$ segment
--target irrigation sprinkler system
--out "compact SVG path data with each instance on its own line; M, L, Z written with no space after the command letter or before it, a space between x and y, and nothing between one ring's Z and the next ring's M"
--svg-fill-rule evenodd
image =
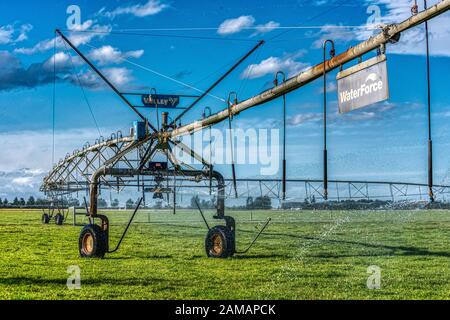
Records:
M120 241L114 250L110 250L109 239L110 224L108 218L98 212L98 197L103 187L120 191L129 187L137 187L142 193L149 192L158 198L173 196L173 208L176 213L177 193L181 183L194 184L209 182L209 189L216 188L217 203L215 219L224 221L224 225L220 225L210 228L205 219L208 231L205 242L205 249L208 257L225 258L240 252L236 248L236 223L232 217L225 214L226 182L222 175L200 155L183 143L179 137L191 134L227 120L231 129L233 119L242 112L283 96L285 109L285 98L287 94L302 87L323 76L326 96L326 74L356 59L362 60L362 56L375 50L385 53L385 44L399 42L401 33L440 15L450 9L450 0L444 0L421 12L417 12L409 18L402 22L381 27L380 33L338 55L332 50L331 59L327 60L325 54L323 62L286 80L284 76L282 82L275 81L274 87L246 100L239 102L236 94L231 93L227 102L227 107L218 113L212 114L204 112L202 119L182 126L181 119L204 99L215 88L264 43L260 42L235 63L229 70L200 95L177 116L171 120L167 112L163 111L156 127L139 111L140 106L134 106L127 97L128 93L120 92L59 29L55 31L80 57L121 99L141 120L135 122L130 135L124 135L120 132L114 134L108 139L101 137L92 145L87 144L81 149L69 154L56 165L44 179L41 190L51 197L55 198L87 191L90 199L85 208L91 223L82 229L79 240L80 254L84 257L102 257L117 250L120 245ZM202 169L196 169L178 159L174 151L175 147L180 149L201 164ZM328 181L326 161L326 133L325 131L324 168L323 192L322 196L325 200L329 198L328 184L334 181ZM283 174L281 182L282 190L281 200L286 197L288 180L286 176L286 158L283 156ZM238 198L237 179L233 161L232 168L233 176L231 182L234 193ZM139 207L138 205L121 239L122 240ZM164 156L167 161L154 161L158 154ZM52 215L47 212L43 222L48 223ZM165 95L166 103L176 103L171 100L171 95ZM252 243L253 244L269 223L268 221ZM433 185L428 185L432 197ZM155 108L163 109L157 101ZM324 100L324 110L326 110L326 100ZM449 187L440 186L447 191ZM101 221L100 225L96 224L96 220Z

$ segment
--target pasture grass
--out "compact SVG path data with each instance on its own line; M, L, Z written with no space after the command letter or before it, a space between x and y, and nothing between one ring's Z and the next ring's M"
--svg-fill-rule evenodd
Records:
M207 230L196 210L181 210L175 216L169 211L144 211L139 213L119 251L101 260L81 259L78 254L78 238L81 226L74 227L70 216L64 226L42 225L40 221L41 212L36 210L0 210L0 299L278 299L450 299L450 211L340 211L228 211L237 221L237 237L238 249L242 250L248 245L263 222L270 216L273 220L254 247L246 254L223 260L207 259L204 250L204 239ZM131 211L107 212L112 222L111 247L115 247ZM71 264L81 267L81 290L69 290L66 285L68 276L67 269ZM371 290L367 289L368 267L373 265L381 268L381 289ZM211 219L212 211L206 213L210 225L221 224Z

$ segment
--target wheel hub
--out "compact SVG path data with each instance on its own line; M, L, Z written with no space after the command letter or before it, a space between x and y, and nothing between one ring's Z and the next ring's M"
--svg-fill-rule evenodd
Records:
M212 247L212 251L214 254L215 255L220 255L223 251L223 241L221 236L217 234L218 235L214 235L212 239L213 246Z
M92 235L90 234L85 234L82 241L83 246L82 249L86 255L87 253L88 255L92 253L94 248L94 240Z

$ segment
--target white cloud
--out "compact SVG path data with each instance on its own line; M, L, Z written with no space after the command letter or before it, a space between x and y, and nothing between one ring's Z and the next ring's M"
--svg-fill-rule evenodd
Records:
M285 72L288 77L296 74L307 68L310 64L303 63L295 60L305 53L301 51L295 54L287 55L283 57L270 57L264 60L257 64L253 64L248 66L245 71L241 74L241 78L245 78L254 79L262 77L268 74L270 74L274 76L276 72L281 71Z
M252 15L248 15L246 16L241 16L237 18L229 19L225 20L219 27L217 33L222 35L226 35L238 33L244 30L254 30L256 31L250 36L254 36L263 33L267 33L273 31L281 25L279 23L274 21L270 21L264 24L255 25L256 20Z
M444 14L429 21L430 47L430 54L434 56L450 56L450 19L449 14ZM369 28L353 29L353 30L338 28L332 28L335 26L325 26L319 33L320 39L314 42L313 47L317 48L321 47L324 39L329 38L342 43L346 44L353 41L364 41L375 34L379 33L381 29L377 29L372 25L361 25ZM425 30L423 24L402 33L400 40L397 44L388 45L388 52L393 54L422 55L426 55L425 44ZM379 25L387 25L404 21L411 16L411 0L405 0L391 1L389 0L371 0L366 2L367 4L380 6L381 10L381 18L374 24ZM433 0L428 3L429 7L439 2L439 0ZM422 1L417 2L422 7Z
M385 119L391 114L392 110L397 107L397 105L386 101L384 102L375 104L371 106L340 115L337 111L327 115L328 122L331 124L335 124L339 122L339 125L342 129L342 124L345 123L349 124L353 122L365 122L370 120ZM287 121L288 125L294 127L309 123L320 123L323 119L323 112L300 112L288 118ZM311 108L311 106L308 105L304 106L300 106L300 108L306 107ZM410 108L416 107L413 103ZM318 106L315 108L322 108L322 106Z
M0 27L0 44L8 44L12 42L12 40L14 32L14 28L10 25L6 26L4 26Z
M85 71L81 71L76 75L71 75L67 76L67 80L76 85L80 85L84 87L88 88L92 90L98 90L102 89L106 87L104 82L94 73L90 70ZM132 75L132 71L130 69L122 67L123 68L107 68L100 70L115 86L123 88L129 85L134 79Z
M100 48L94 49L89 53L89 57L101 65L115 64L122 63L123 59L132 58L140 58L144 54L144 50L139 50L126 52L122 52L116 48L109 45L107 45Z
M111 26L107 25L102 25L94 24L94 21L88 20L82 24L71 29L71 31L68 37L71 42L76 46L84 45L91 42L95 38L102 38L109 34L112 30ZM86 31L90 31L92 32L83 33Z
M337 83L334 81L329 81L327 85L327 93L329 93L337 91ZM322 85L318 91L318 93L319 91L322 95L324 91L323 88L323 87Z
M25 47L15 49L14 52L22 54L31 55L38 52L42 52L47 51L53 48L54 47L55 39L48 39L38 42L34 47L30 48L23 48Z
M346 43L357 40L357 35L356 31L348 29L342 28L341 25L324 25L321 29L317 34L319 38L313 42L313 48L322 48L323 44L326 39L332 39L337 45L340 43ZM365 40L369 38L369 37L362 39Z
M101 25L97 24L92 20L87 20L82 24L73 28L68 34L68 38L76 47L90 43L93 39L98 38L102 38L108 35L112 30L111 26L107 25ZM55 38L47 39L39 42L34 46L30 48L18 48L13 51L16 53L31 55L40 52L48 51L53 49L55 45ZM69 48L68 44L64 44L60 37L56 37L56 48L61 49ZM90 32L84 32L86 31L92 31Z
M159 13L165 9L169 7L169 5L162 2L158 0L150 0L144 4L137 4L132 6L124 7L119 7L114 10L110 12L105 12L105 10L103 7L99 12L99 14L102 14L110 18L113 18L119 15L127 15L125 14L133 15L137 17L145 17L155 15Z
M17 195L32 194L37 195L43 178L52 167L51 159L52 155L52 132L48 130L32 131L8 132L0 133L0 171L0 196L11 198ZM98 137L98 133L97 129L74 129L72 130L57 131L55 136L56 146L56 160L64 157L66 153L81 147L85 141L95 141ZM118 128L101 128L101 132L114 132Z
M19 42L24 41L28 39L28 34L33 28L34 27L30 24L24 24L26 25L22 25L20 29L20 33L17 39L16 38L16 42Z
M255 28L258 33L267 33L272 31L280 26L280 23L273 21L268 22L268 23L256 26Z
M253 26L255 22L255 18L254 17L249 15L250 16L241 16L237 18L225 20L219 27L217 32L222 35L226 35L231 34L238 33L245 29Z
M107 76L111 81L111 82L120 87L121 86L125 85L132 81L133 77L132 76L132 71L126 68L108 68L103 70Z
M298 126L304 123L309 122L314 122L323 119L323 117L322 113L314 113L311 112L307 113L300 113L293 116L287 120L288 125L291 126Z
M17 177L19 178L15 178L12 180L12 184L19 186L28 186L33 187L33 177Z
M0 44L13 44L24 41L28 39L28 34L33 28L33 26L29 24L25 24L20 26L20 27L17 31L13 25L0 26ZM15 37L18 32L17 38L15 38Z
M53 71L54 66L56 70L58 72L64 72L71 69L73 67L79 66L83 64L82 63L81 59L77 56L72 56L64 52L58 52L55 54L50 58L46 61L44 62L43 66L46 70Z
M447 14L443 14L429 21L430 49L431 54L437 56L450 56L450 25L450 16ZM397 54L422 55L426 55L425 44L425 29L423 24L421 25L402 33L399 43L389 46L389 52ZM381 18L379 22L385 25L402 22L411 16L411 7L412 1L408 0L399 0L395 1L383 0L370 0L370 5L377 5L384 8ZM373 35L373 32L361 30L357 32L357 40L364 40ZM441 1L438 0L428 0L428 8ZM419 10L423 10L423 2L418 0Z

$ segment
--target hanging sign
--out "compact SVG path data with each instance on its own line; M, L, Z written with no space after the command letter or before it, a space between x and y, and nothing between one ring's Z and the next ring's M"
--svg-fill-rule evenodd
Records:
M180 100L180 96L170 95L162 95L152 94L142 95L142 101L145 106L150 107L157 108L155 107L162 108L176 108L179 104Z
M375 103L389 99L389 93L387 67L387 60L385 55L381 55L361 63L346 70L339 72L337 76L339 109L339 113L345 113L357 109L362 108Z

